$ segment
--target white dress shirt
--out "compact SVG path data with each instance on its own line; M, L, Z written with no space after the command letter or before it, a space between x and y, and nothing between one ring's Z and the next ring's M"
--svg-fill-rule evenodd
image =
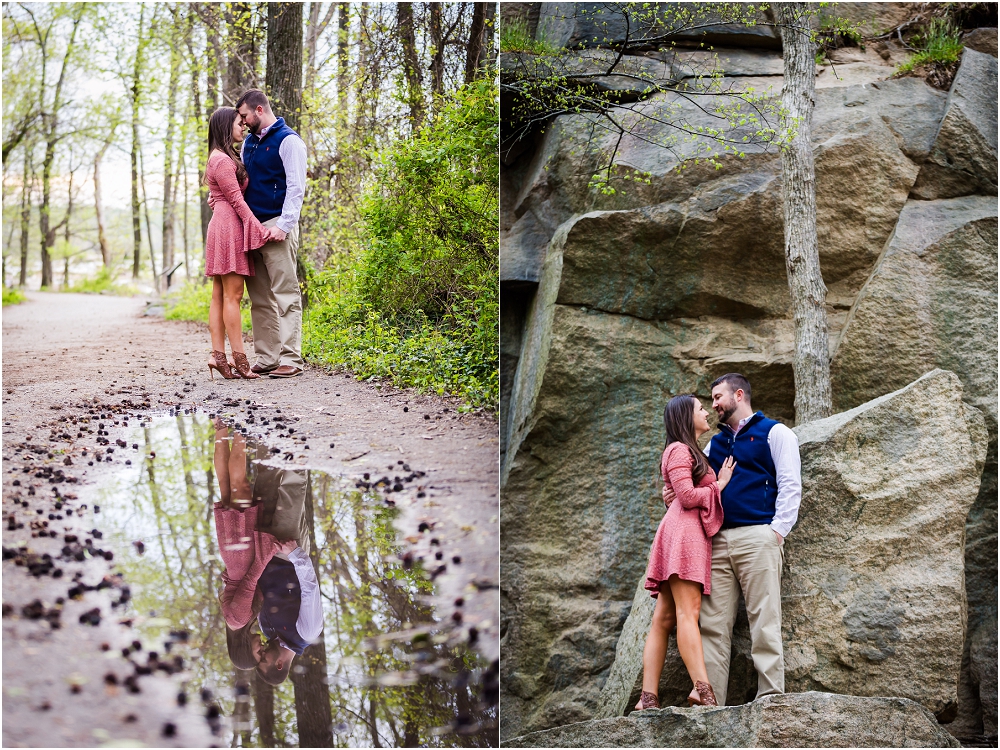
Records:
M791 429L779 422L772 427L768 434L768 444L776 471L777 486L778 492L775 503L775 515L769 527L785 538L796 523L801 500L801 468L797 437ZM738 433L754 415L740 421L733 434ZM709 456L711 441L704 449L705 456Z
M304 197L306 178L307 152L303 140L297 135L289 135L283 139L279 147L279 154L284 168L286 179L286 191L281 214L276 223L277 227L287 234L291 231L298 221ZM258 138L263 138L269 130L270 126L258 132ZM242 155L246 140L241 147L241 159Z
M300 547L296 547L288 556L289 561L293 563L296 575L299 583L301 598L299 614L296 623L296 630L301 638L311 643L317 641L323 629L323 615L321 603L320 592L315 570L309 557Z

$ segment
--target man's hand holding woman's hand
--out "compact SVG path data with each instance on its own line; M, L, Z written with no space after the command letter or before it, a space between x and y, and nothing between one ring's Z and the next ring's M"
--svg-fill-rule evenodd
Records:
M267 229L269 241L276 241L280 242L286 240L287 234L275 225Z
M292 539L278 543L277 551L284 554L289 554L298 547L296 540Z

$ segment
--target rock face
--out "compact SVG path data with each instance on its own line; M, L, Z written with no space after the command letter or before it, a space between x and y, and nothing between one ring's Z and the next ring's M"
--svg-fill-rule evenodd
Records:
M755 408L794 425L793 330L786 289L780 207L781 181L777 155L752 145L743 159L722 157L719 169L701 163L677 173L680 158L694 153L696 143L678 139L665 149L666 130L650 130L620 142L582 115L556 117L531 143L517 142L502 156L501 282L506 312L502 369L501 589L503 646L501 734L503 738L593 717L629 612L663 506L659 498L658 459L663 440L662 407L676 393L695 392L707 401L711 380L726 371L744 372L754 385ZM946 169L949 154L980 165L989 133L980 104L990 98L961 81L988 80L988 67L967 51L958 93L945 94L914 78L887 80L906 52L888 45L836 50L836 65L818 69L814 116L819 247L824 276L838 410L852 408L906 385L937 366L958 373L966 402L984 408L991 440L979 496L967 517L965 574L969 611L956 730L995 735L996 659L990 662L990 624L996 618L996 337L995 226L981 209L982 193L995 196L995 179L972 181L962 166L938 180L926 172L933 151L935 168ZM682 77L710 62L724 72L723 84L780 92L777 50L733 37L710 55L694 49L665 53L650 49L625 62L647 75ZM925 249L914 251L917 276L896 273L891 299L913 296L911 317L876 312L878 276L891 268L890 251L917 215L927 217ZM641 95L641 83L627 79L603 84L641 97L634 111L683 117L694 126L715 122L672 94ZM548 40L583 40L587 18L577 3L540 6L538 29L562 29ZM621 172L648 175L607 196L587 187L591 177L616 146ZM894 29L909 4L860 4L837 14ZM739 645L729 687L731 696L752 696L754 685L743 650ZM887 346L879 314L918 347ZM583 49L568 65L603 59L601 50ZM946 247L945 268L937 268L935 242ZM871 358L854 367L849 350ZM948 109L956 127L941 126ZM953 261L969 263L968 277Z
M907 387L849 411L795 428L802 458L803 498L797 525L786 540L782 600L787 691L817 690L863 696L892 695L913 699L938 715L953 714L957 704L956 679L962 663L966 614L963 542L966 517L977 492L988 440L983 413L962 401L962 384L955 374L935 369ZM616 658L602 693L597 717L619 716L633 706L637 683L641 683L643 641L652 619L651 597L638 591L618 644ZM675 705L686 697L691 682L678 656L668 657L660 694Z
M940 199L972 194L997 195L997 88L998 62L995 56L967 48L949 94L947 109L928 160L924 165L914 189L914 196L923 199Z
M504 741L506 747L934 747L960 747L959 743L940 727L932 714L918 704L902 698L866 698L817 692L806 692L764 697L751 703L733 707L647 710L627 717L587 721L529 734Z

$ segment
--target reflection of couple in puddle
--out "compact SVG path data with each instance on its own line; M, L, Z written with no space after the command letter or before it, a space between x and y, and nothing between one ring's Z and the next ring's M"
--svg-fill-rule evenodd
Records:
M321 636L323 620L318 580L309 555L310 536L305 513L307 472L253 464L256 475L251 481L247 474L246 438L217 420L214 457L221 498L213 507L220 554L226 567L222 575L224 587L219 596L227 629L227 643L230 659L238 669L253 670L268 684L279 685L287 678L293 659Z

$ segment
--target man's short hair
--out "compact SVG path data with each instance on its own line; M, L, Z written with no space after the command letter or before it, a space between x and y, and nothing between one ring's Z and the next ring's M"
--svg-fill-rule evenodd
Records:
M258 89L250 89L244 93L236 103L235 107L238 111L242 105L246 104L251 110L255 110L259 106L263 107L266 111L270 111L270 106L268 98L264 92Z
M723 383L728 384L731 390L734 395L736 390L741 389L744 391L746 401L751 403L751 387L749 382L743 374L735 373L728 373L721 376L714 381L711 386L712 389Z

